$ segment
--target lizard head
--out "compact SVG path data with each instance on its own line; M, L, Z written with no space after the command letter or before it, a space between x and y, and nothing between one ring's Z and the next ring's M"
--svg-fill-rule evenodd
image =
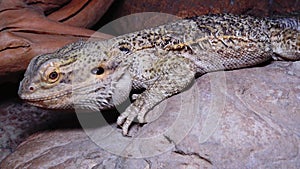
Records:
M18 93L20 98L31 104L39 107L55 109L76 108L76 107L86 109L108 109L124 101L128 96L131 89L131 79L130 75L127 71L127 65L121 60L116 60L112 58L113 55L120 54L108 50L109 48L105 42L76 42L66 46L53 53L39 55L32 59L24 75L24 79L21 81Z

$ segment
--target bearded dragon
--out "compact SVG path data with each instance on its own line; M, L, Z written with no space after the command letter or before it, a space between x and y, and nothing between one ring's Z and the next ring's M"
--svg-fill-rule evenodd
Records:
M112 108L120 104L127 98L131 91L142 91L117 119L117 124L121 126L124 135L128 135L128 130L130 125L136 117L140 123L144 123L146 113L163 100L180 92L188 86L195 77L210 72L221 70L227 70L252 66L272 59L279 60L300 60L299 18L288 19L280 18L275 19L267 18L257 18L250 16L238 16L230 14L218 14L216 15L207 15L183 19L164 25L127 34L103 41L76 42L68 45L54 52L37 56L31 61L20 85L18 93L20 98L33 105L45 108L58 109L70 108L74 105L84 109L100 110Z

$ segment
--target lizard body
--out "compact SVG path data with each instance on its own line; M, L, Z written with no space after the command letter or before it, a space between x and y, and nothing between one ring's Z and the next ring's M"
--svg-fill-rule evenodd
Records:
M300 60L300 39L299 35L300 27L299 19L283 19L257 18L249 16L237 16L229 14L221 15L208 15L184 19L164 25L131 33L103 41L79 42L70 44L53 53L37 56L31 62L20 85L19 92L20 97L33 105L46 108L69 108L75 105L80 108L95 109L109 109L123 102L128 96L130 91L144 89L142 93L138 95L136 99L119 117L117 122L123 129L123 134L127 135L129 127L135 117L143 124L145 114L157 104L163 100L181 91L191 83L195 76L214 71L234 69L256 65L271 59L280 60Z

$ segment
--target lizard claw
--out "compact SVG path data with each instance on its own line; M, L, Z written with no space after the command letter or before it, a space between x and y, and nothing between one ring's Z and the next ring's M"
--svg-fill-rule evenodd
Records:
M117 121L117 125L122 126L122 125L125 121L128 115L128 113L126 112L124 112L118 117Z
M139 117L138 118L139 123L143 123L144 121L144 117L145 113L139 112L139 109L135 109L134 107L129 107L131 108L126 109L126 111L121 114L118 118L117 120L117 124L121 127L122 127L122 132L124 136L128 135L128 130L131 124L134 120L135 117Z
M122 127L122 134L125 136L129 135L128 134L128 130L131 124L136 116L134 113L129 113L126 111L120 115L117 120L117 124Z

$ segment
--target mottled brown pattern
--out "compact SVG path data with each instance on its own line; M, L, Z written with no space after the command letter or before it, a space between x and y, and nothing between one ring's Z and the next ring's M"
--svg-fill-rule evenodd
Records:
M124 135L128 134L128 128L135 117L143 124L145 114L157 104L163 100L183 90L192 82L196 74L202 74L214 71L246 67L259 64L272 58L284 60L300 60L299 43L299 18L283 19L257 18L249 16L237 16L229 14L222 15L208 15L180 20L172 23L128 34L104 41L79 42L68 45L54 53L38 56L31 61L19 90L20 97L34 105L49 108L70 108L74 103L76 107L95 110L112 108L126 100L131 90L145 89L125 111L119 117L117 123L122 126ZM54 71L58 76L51 75Z

